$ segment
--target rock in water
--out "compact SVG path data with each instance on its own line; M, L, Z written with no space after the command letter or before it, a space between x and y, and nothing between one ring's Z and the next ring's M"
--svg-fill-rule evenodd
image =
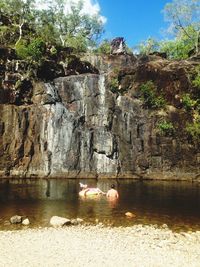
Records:
M66 218L57 216L53 216L50 220L50 224L55 227L61 227L65 225L69 225L71 224L71 220L70 220Z
M28 218L27 218L23 220L22 223L22 224L26 226L30 224L30 222Z
M13 215L10 219L10 222L13 224L17 224L22 222L22 216L16 215L14 217Z
M125 214L127 218L133 218L137 216L131 212L126 212Z

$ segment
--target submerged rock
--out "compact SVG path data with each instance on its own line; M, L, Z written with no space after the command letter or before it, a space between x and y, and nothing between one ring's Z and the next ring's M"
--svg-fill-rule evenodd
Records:
M25 225L26 226L30 224L30 222L28 218L27 218L23 220L22 221L22 225Z
M17 224L22 222L22 216L16 215L14 217L13 215L10 219L10 222L13 224Z

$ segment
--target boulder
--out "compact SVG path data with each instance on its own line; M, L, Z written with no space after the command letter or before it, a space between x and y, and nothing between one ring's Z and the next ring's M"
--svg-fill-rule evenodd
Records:
M22 221L22 225L25 225L26 226L30 224L30 222L28 218L27 218Z
M126 46L125 41L123 37L118 37L114 39L113 39L111 43L111 54L126 54Z
M53 216L50 220L50 224L54 227L61 227L66 225L70 225L71 224L71 220L70 220L66 218L57 216Z
M22 222L22 216L16 215L14 217L13 215L10 219L10 222L13 224L17 224Z

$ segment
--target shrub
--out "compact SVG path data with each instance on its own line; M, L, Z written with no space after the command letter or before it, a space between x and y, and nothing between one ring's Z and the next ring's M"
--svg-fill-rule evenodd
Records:
M175 130L173 124L170 122L168 122L165 120L162 121L157 124L157 127L162 134L167 135L173 135Z
M111 91L111 92L115 93L119 91L119 82L117 77L113 77L109 82L109 87Z
M46 49L46 46L44 41L40 38L37 38L35 39L29 44L27 48L28 56L32 57L30 58L36 61L39 61L44 54Z
M145 106L148 106L146 107L156 109L161 108L165 106L166 102L162 95L158 96L157 95L156 91L156 87L152 81L147 81L149 82L143 83L140 87L140 89L142 93L142 98L144 102Z
M35 38L37 39L32 40L30 44L27 44L27 42L23 40L18 43L15 48L17 55L20 59L28 59L32 60L37 61L41 60L42 56L45 54L46 46L43 40L39 38Z
M19 57L17 58L23 59L27 59L28 55L29 57L28 52L27 43L24 41L20 41L16 46L15 48L17 56Z
M200 88L200 66L199 66L195 68L195 76L193 80L192 81L192 85L198 88L199 90Z
M200 141L200 121L195 121L197 122L189 123L186 125L186 132L191 136L193 140L198 141Z
M197 101L192 99L190 95L191 94L186 94L182 96L182 101L183 107L184 107L186 111L190 111L195 108L195 107L197 103Z
M111 50L110 42L106 40L104 40L100 45L97 50L98 53L103 54L110 54Z

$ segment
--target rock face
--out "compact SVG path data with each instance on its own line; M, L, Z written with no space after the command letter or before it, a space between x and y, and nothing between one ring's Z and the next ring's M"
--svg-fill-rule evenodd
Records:
M111 43L111 53L114 54L118 54L116 55L122 54L126 54L126 48L125 41L123 37L118 37L114 39L113 39Z
M137 61L126 56L120 56L112 61L109 66L116 66L120 68L118 72L119 90L115 94L109 88L110 73L104 64L104 71L99 74L83 74L57 78L51 83L38 82L27 87L24 95L18 103L12 99L16 88L8 88L9 94L5 94L5 89L0 88L0 176L29 177L111 177L131 178L180 179L192 179L198 176L200 157L199 146L188 141L184 131L185 125L185 119L189 116L181 108L181 104L177 97L181 90L189 91L190 85L186 70L194 67L192 62L173 63L159 57L144 58ZM150 79L157 85L159 90L163 90L165 97L170 103L165 110L153 111L144 108L143 103L139 95L139 86ZM166 136L159 134L156 128L156 124L162 117L170 119L178 130L177 134L173 136ZM121 61L130 63L127 67L124 62L122 67Z

